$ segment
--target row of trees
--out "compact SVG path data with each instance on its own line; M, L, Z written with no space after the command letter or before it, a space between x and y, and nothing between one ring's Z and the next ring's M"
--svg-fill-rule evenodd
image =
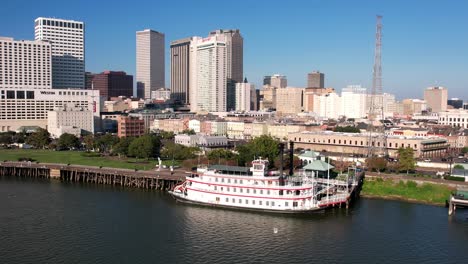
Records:
M386 170L390 172L404 172L408 173L415 170L416 166L416 161L414 157L414 151L410 146L405 148L399 148L397 154L398 152L398 159L395 161L389 161L382 157L374 157L366 159L366 165L369 171L373 171L382 172Z

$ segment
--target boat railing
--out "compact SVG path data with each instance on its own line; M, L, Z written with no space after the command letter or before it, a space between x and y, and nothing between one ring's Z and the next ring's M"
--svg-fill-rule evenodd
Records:
M236 192L236 193L210 189L208 188L200 188L196 187L198 188L193 188L193 189L204 192L214 193L222 195L232 195L234 194L239 195L240 198L243 195L249 196L250 198L258 196L259 199L278 198L299 198L297 199L305 198L309 198L313 196L313 191L312 189L302 192L298 194L294 191L291 191L291 193L287 193L283 192L283 195L277 194L272 195L274 194L246 193L242 193Z

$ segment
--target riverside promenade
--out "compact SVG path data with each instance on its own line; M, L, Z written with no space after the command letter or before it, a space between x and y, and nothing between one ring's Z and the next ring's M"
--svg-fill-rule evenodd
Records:
M67 164L28 162L15 162L5 161L0 163L0 177L6 177L59 180L66 182L88 183L95 184L104 184L116 186L131 187L147 189L166 190L173 188L177 184L184 181L186 176L189 172L179 169L171 171L167 169L145 171L115 168L88 166Z

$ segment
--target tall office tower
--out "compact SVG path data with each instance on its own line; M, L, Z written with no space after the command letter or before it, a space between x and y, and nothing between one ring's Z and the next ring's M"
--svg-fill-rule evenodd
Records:
M319 72L320 71L314 71L308 74L307 83L307 87L318 88L324 88L324 74Z
M16 41L12 38L0 37L0 88L36 89L48 89L52 88L52 79L51 71L52 67L51 52L51 44L46 41ZM20 92L24 97L24 92ZM3 93L1 96L5 96Z
M66 88L85 89L85 54L84 31L84 23L79 21L40 17L35 20L35 40L45 40L50 41L52 48L52 88L57 88L61 89Z
M164 34L159 32L148 29L136 32L136 71L137 93L143 93L141 95L146 99L151 98L151 92L165 86L164 42L165 38Z
M448 92L446 88L442 87L428 87L424 92L424 100L426 101L427 105L428 108L432 109L432 112L438 112L445 111L447 110L447 106Z
M239 29L232 29L226 30L221 29L210 32L209 37L214 36L219 36L221 35L225 37L226 47L226 74L227 84L226 82L227 90L227 106L226 104L227 110L234 110L236 105L235 98L235 84L243 82L243 38L240 33Z
M190 64L189 66L190 58L189 60L190 52L190 43L193 38L186 38L171 42L170 49L170 57L171 65L170 71L171 81L170 85L171 97L175 102L186 105L186 104L190 104L189 92L190 86L189 78Z
M281 75L277 74L275 74L271 76L264 76L264 80L263 84L277 88L286 88L287 86L287 80L286 76Z
M208 111L209 112L222 112L226 111L226 50L226 43L224 35L216 35L206 38L194 37L190 46L190 82L191 86L190 91L190 108L192 112Z
M105 71L98 74L93 74L90 81L92 89L100 91L100 96L107 100L108 100L112 97L116 97L121 96L129 97L133 96L133 75L128 75L122 71Z
M256 93L255 86L252 84L246 81L241 83L236 83L235 98L236 105L235 110L238 111L251 111L255 110L256 106Z
M367 89L358 85L348 85L347 87L342 89L341 98L341 115L345 116L348 118L362 118L366 117L367 111L367 100L368 96L367 93Z

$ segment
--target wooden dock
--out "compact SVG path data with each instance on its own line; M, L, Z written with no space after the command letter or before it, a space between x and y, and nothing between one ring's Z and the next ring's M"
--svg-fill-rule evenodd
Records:
M463 207L468 208L468 191L457 190L456 192L452 193L448 202L448 205L449 209L448 214L451 215L455 214L457 207Z
M114 186L130 187L147 189L164 190L168 190L172 188L176 185L184 181L187 172L182 170L175 170L171 172L170 170L152 171L143 171L123 169L65 164L26 162L0 162L0 177L32 178L33 179L56 179L65 182L70 182L113 185Z

